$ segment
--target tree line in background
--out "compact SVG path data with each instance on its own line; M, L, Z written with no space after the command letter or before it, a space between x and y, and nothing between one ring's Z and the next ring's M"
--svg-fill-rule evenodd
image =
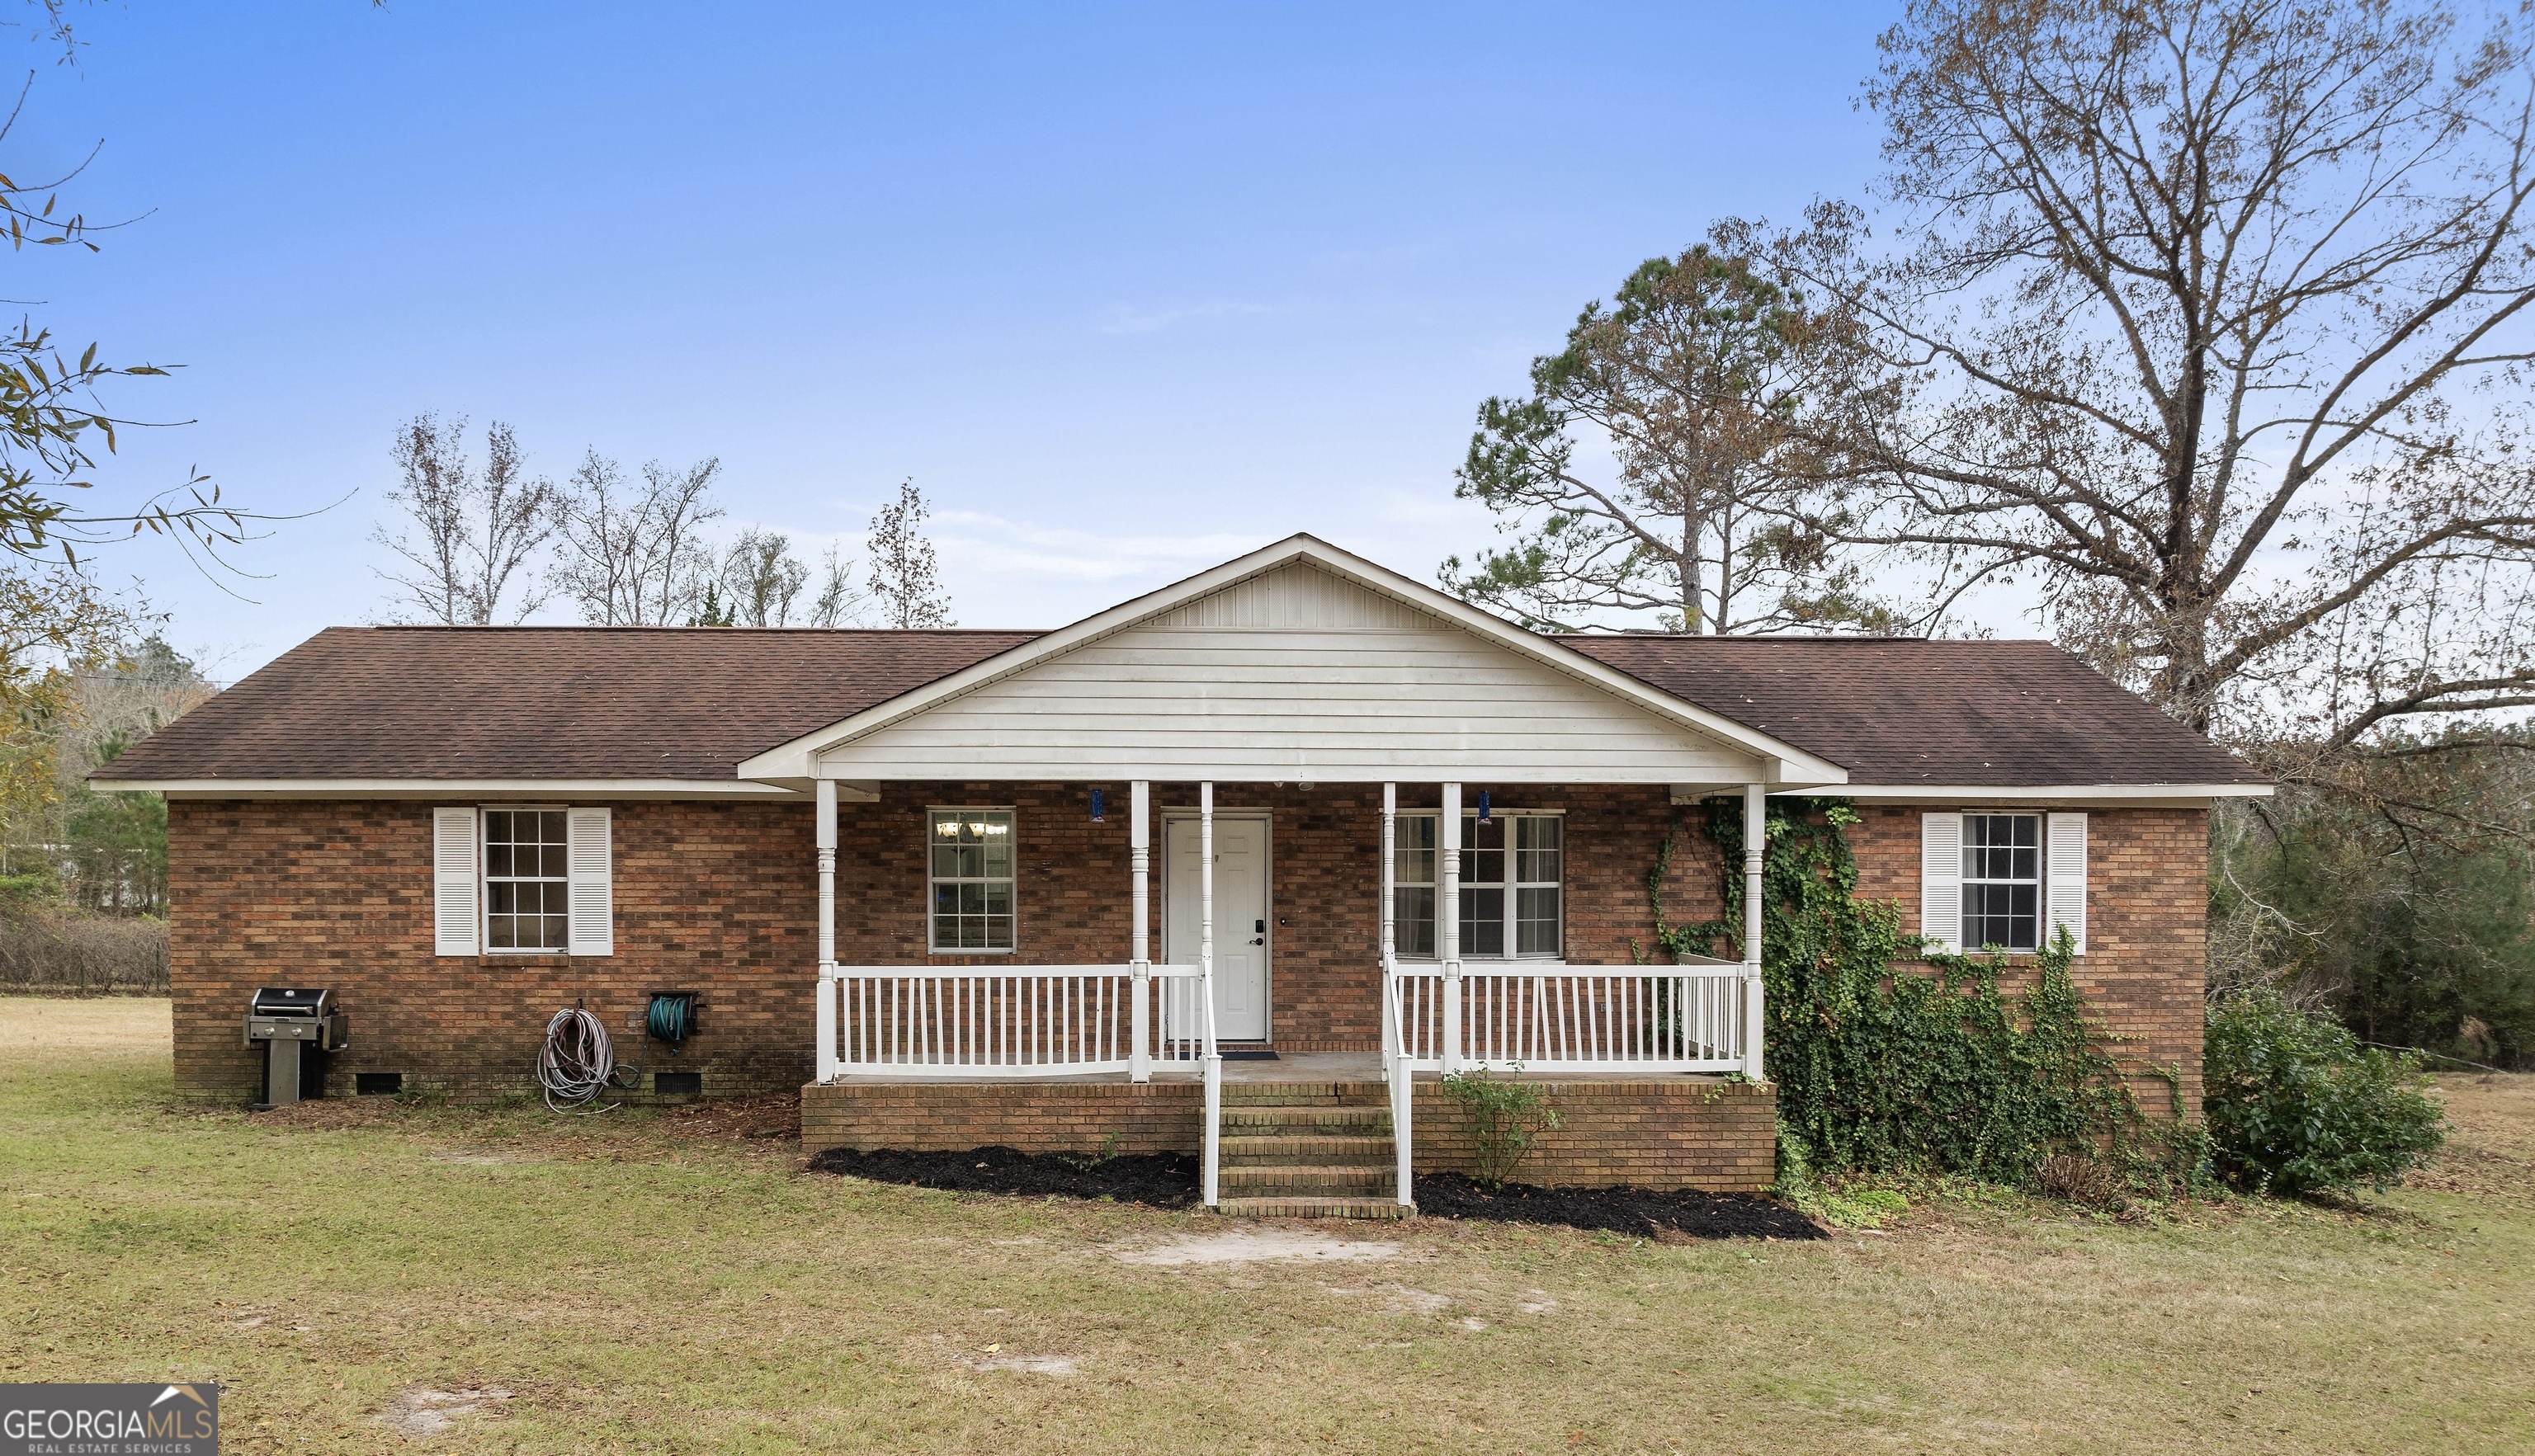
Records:
M194 471L124 506L87 504L98 465L126 432L152 423L116 412L105 397L122 386L169 374L170 365L113 362L95 342L74 350L31 315L0 338L0 985L94 990L166 989L164 805L154 796L104 796L88 788L85 773L211 694L200 673L156 636L163 619L134 589L112 590L94 575L96 554L146 533L173 541L205 572L225 573L227 555L272 517L227 501L218 485ZM62 173L38 173L14 160L0 166L0 229L13 255L34 248L90 253L132 219L93 220L63 196L86 168L86 159ZM61 0L31 0L22 33L54 63L75 67L80 49ZM0 154L16 155L15 128L32 89L32 75L0 127Z
M1456 492L1494 512L1507 543L1442 565L1447 589L1549 631L1633 618L1668 632L1958 631L1982 594L2014 588L2063 646L2274 775L2278 797L2222 809L2213 834L2213 984L2281 986L2374 1039L2489 1064L2535 1065L2535 954L2528 888L2535 839L2525 709L2535 704L2535 12L2512 6L2174 0L2150 4L1914 0L1886 32L1862 100L1884 122L1886 171L1866 205L1823 200L1793 228L1729 217L1684 253L1643 263L1532 366L1529 393L1483 402Z
M464 418L424 413L400 426L392 454L401 480L386 496L396 515L372 533L400 564L381 574L396 589L392 611L399 620L455 625L516 624L557 602L568 603L585 623L609 626L852 627L933 628L952 625L933 547L923 530L930 510L911 481L872 519L861 582L839 547L831 544L815 569L796 555L789 535L754 526L718 540L711 528L726 515L712 494L722 468L716 456L680 468L649 460L636 473L592 448L563 481L528 473L513 427L496 421L486 429L481 466L468 455Z

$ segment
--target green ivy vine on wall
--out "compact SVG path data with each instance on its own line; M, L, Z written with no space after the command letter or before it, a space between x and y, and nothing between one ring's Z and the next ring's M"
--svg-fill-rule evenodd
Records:
M2035 958L2031 988L2011 997L2000 989L2005 957L1942 954L1903 935L1897 907L1856 897L1857 871L1845 830L1860 819L1845 800L1770 800L1765 820L1763 950L1765 1067L1776 1090L1782 1159L1797 1162L1796 1172L1936 1172L2026 1183L2047 1156L2145 1150L2174 1140L2146 1127L2115 1064L2083 1021L2066 935ZM1722 852L1724 918L1676 926L1666 923L1661 892L1682 827L1667 836L1647 881L1657 939L1671 955L1740 955L1743 806L1723 799L1706 802L1704 831ZM1895 968L1903 959L1925 960L1928 975Z

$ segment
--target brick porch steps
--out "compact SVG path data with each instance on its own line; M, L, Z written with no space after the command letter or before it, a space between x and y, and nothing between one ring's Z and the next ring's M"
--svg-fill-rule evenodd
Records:
M1281 1131L1268 1135L1244 1135L1227 1127L1221 1145L1222 1167L1264 1167L1299 1165L1386 1167L1395 1158L1394 1142L1386 1132L1370 1129L1357 1135L1294 1135Z
M1224 1197L1219 1198L1218 1211L1226 1216L1265 1218L1394 1220L1410 1217L1415 1211L1390 1197L1366 1198L1281 1196L1266 1197Z
M1395 1199L1395 1147L1384 1089L1380 1083L1234 1083L1224 1086L1223 1132L1218 1178L1219 1211L1237 1217L1393 1219L1409 1214Z

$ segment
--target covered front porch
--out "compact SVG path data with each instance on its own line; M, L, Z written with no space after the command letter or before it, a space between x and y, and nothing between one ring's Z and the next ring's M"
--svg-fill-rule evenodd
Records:
M1663 1151L1691 1098L1753 1100L1763 1079L1758 922L1761 827L1767 793L1842 782L1837 764L1308 537L1298 536L1003 652L743 761L740 776L816 791L820 911L812 1109L930 1108L946 1134L1011 1144L1035 1106L1057 1106L1098 1150L1142 1124L1188 1136L1181 1110L1193 1109L1206 1203L1218 1204L1219 1173L1267 1147L1224 1149L1227 1136L1314 1144L1321 1121L1347 1126L1332 1183L1382 1144L1401 1207L1444 1093L1431 1079L1481 1068L1556 1078L1562 1087L1663 1089L1620 1097L1596 1146ZM1748 825L1743 958L1647 964L1646 875L1680 803L1739 794ZM1373 1079L1226 1080L1243 1051L1373 1054ZM922 946L894 918L878 936L870 901L892 906L923 875ZM853 868L854 941L889 954L839 954L839 865ZM1050 787L1030 814L1003 800L1008 783ZM1125 854L1095 881L1084 869L1110 855L1121 812ZM911 846L912 784L933 792ZM1049 816L1080 819L1065 853ZM1278 1111L1246 1125L1226 1104Z
M1083 839L1124 838L1123 872L1104 898L1073 876L1058 895L1092 902L1068 948L1109 943L1117 958L1033 965L1021 945L943 948L942 905L926 901L927 961L863 964L837 955L839 847L858 815L912 828L911 799L948 790L819 784L820 914L815 1083L804 1100L808 1146L951 1148L1000 1144L1049 1152L1187 1151L1205 1159L1207 1202L1255 1203L1264 1124L1304 1127L1326 1107L1360 1138L1336 1151L1361 1160L1377 1137L1388 1172L1382 1192L1404 1206L1414 1171L1467 1165L1470 1137L1433 1080L1477 1067L1555 1085L1572 1148L1545 1149L1537 1177L1727 1189L1765 1183L1771 1139L1764 1122L1745 1125L1761 1071L1759 966L1739 959L1646 965L1606 924L1643 904L1642 832L1624 857L1571 860L1570 824L1588 844L1670 819L1672 800L1703 798L1726 786L1378 784L1346 788L1134 780L1111 791L1054 785L994 824L1015 842L963 868L1039 867L1053 878L1068 853L1043 826L1051 796L1088 822ZM1308 893L1279 894L1279 856L1311 878ZM928 857L943 847L945 810L924 809ZM1021 790L982 784L968 798L1019 802ZM1748 816L1760 815L1766 785L1738 785ZM1239 1037L1225 1035L1227 1001L1248 1012ZM862 906L882 885L845 885L845 903ZM1304 1165L1316 1178L1360 1186L1324 1165ZM958 837L975 838L984 815L969 813ZM1570 926L1571 905L1594 924Z

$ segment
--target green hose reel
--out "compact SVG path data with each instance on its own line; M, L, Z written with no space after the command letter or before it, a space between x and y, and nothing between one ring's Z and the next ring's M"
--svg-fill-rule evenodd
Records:
M700 1004L699 995L691 992L654 992L650 997L645 1029L650 1037L667 1044L672 1055L680 1054L684 1042L697 1032L696 1014Z

